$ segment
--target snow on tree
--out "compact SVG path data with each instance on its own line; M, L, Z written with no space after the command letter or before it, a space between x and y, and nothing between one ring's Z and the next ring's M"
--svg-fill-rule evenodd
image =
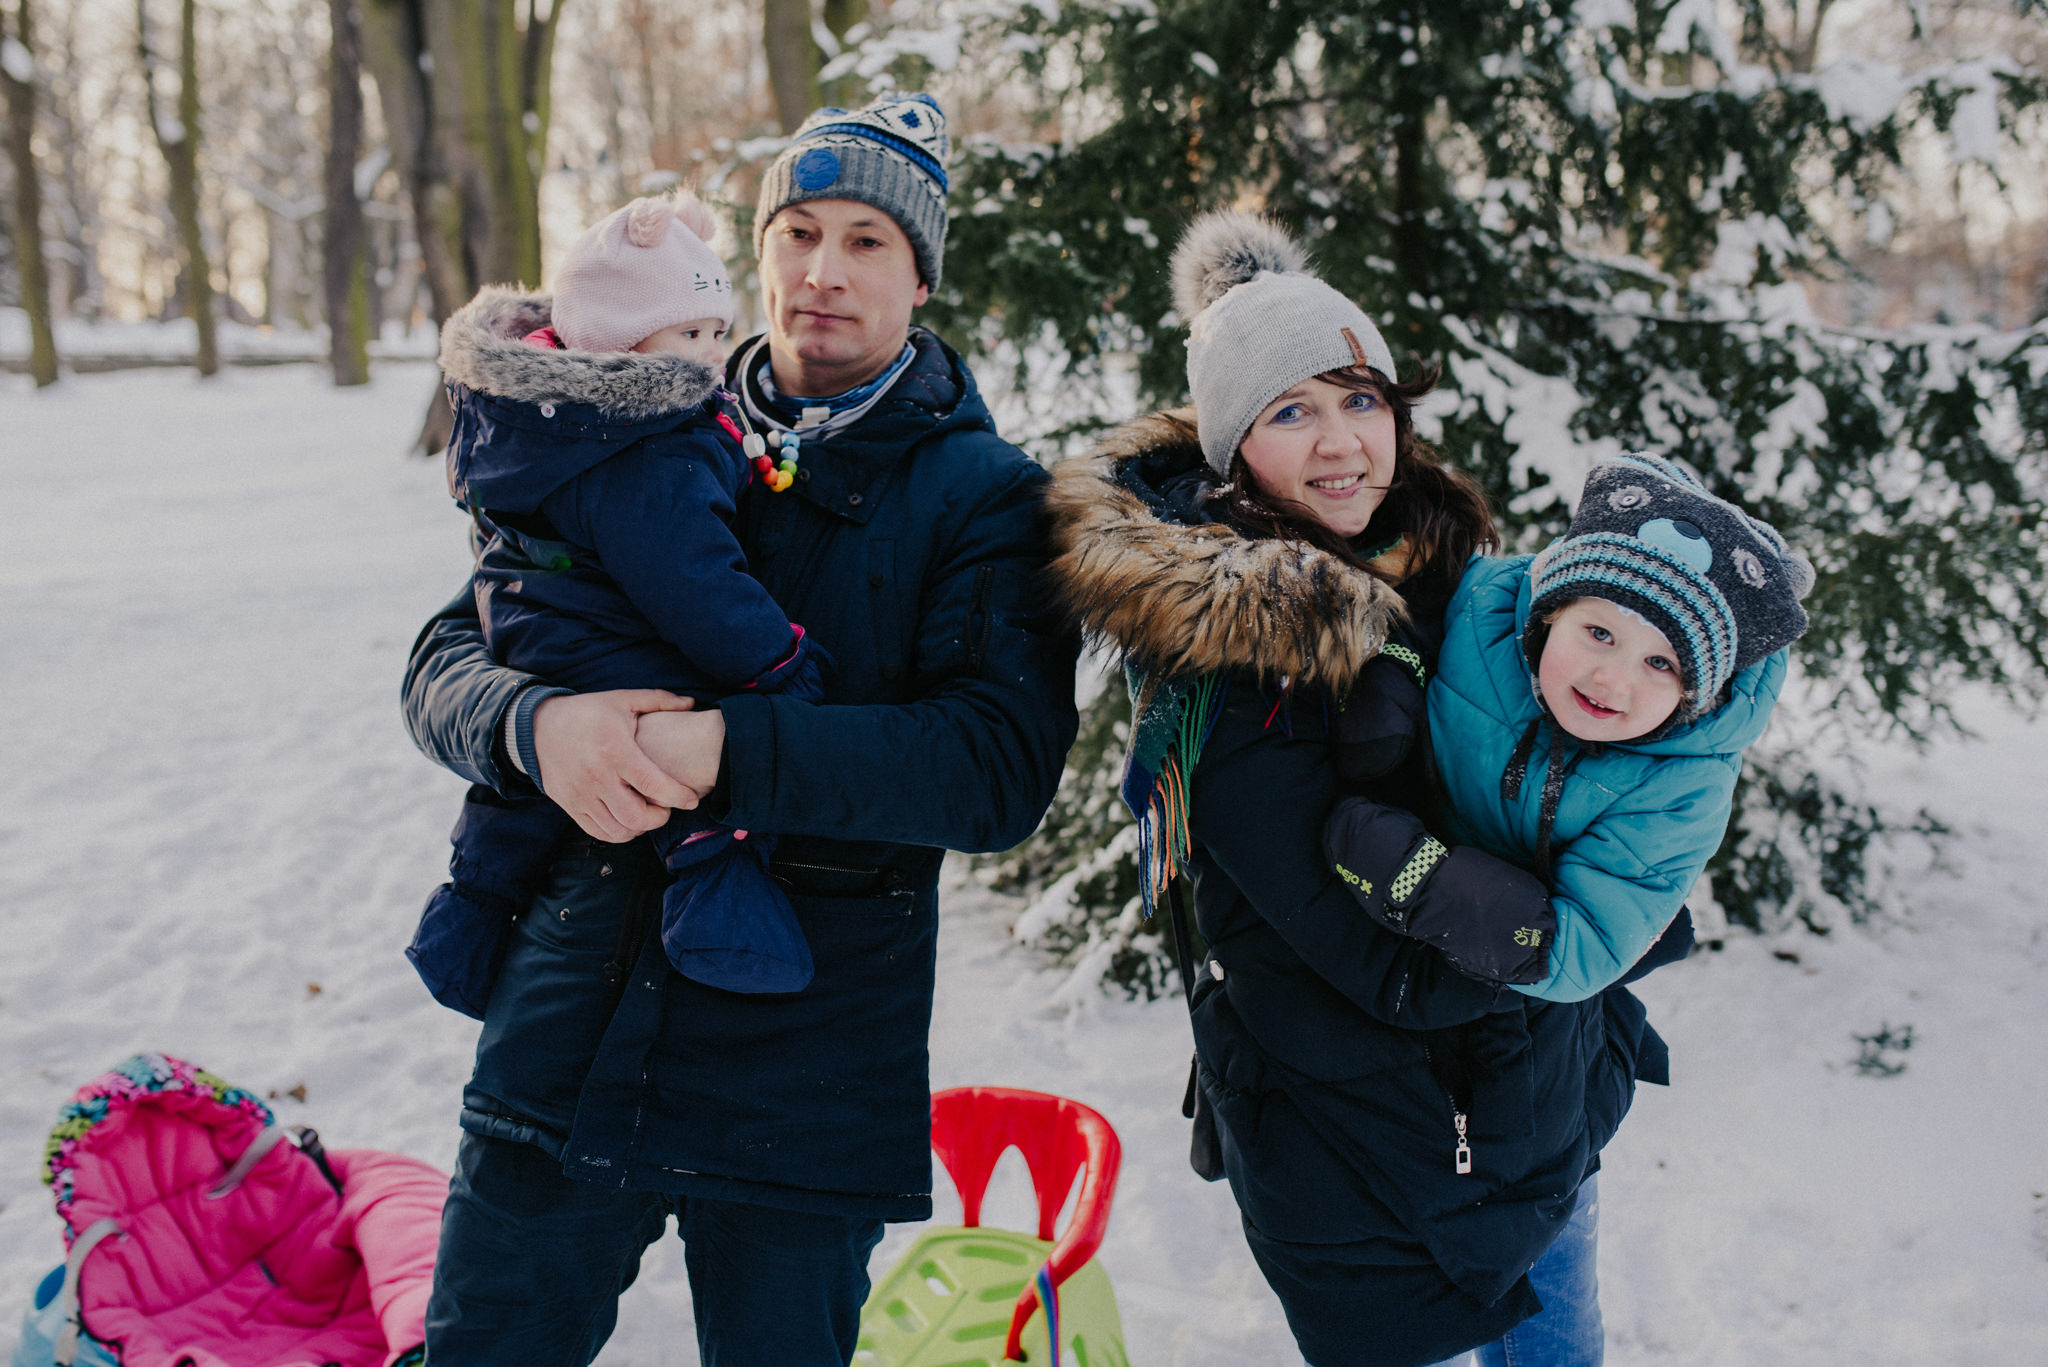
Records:
M1820 932L1881 910L1894 835L1940 829L1906 794L1862 795L1843 755L1850 740L1914 741L1950 724L1945 698L1967 680L2019 699L2038 697L2048 668L2048 578L2041 523L2048 486L2048 328L1925 327L1882 334L1823 326L1799 280L1844 268L1830 231L1885 215L1913 138L1946 137L1953 155L1996 166L2043 107L2043 75L1996 54L1908 71L1863 59L1811 69L1821 12L1800 29L1757 0L1730 9L1700 0L1520 0L1481 8L1437 0L1358 5L1319 0L981 0L931 7L929 30L962 35L978 71L1000 63L1039 94L1040 142L968 141L956 176L946 289L930 311L953 335L1062 379L1064 412L1084 412L1128 359L1147 402L1184 398L1183 333L1169 296L1165 252L1197 211L1234 204L1272 214L1306 237L1325 277L1379 317L1405 373L1440 360L1446 380L1424 428L1453 462L1480 476L1504 512L1512 545L1531 549L1562 528L1584 469L1604 452L1657 448L1787 532L1818 567L1812 630L1796 649L1803 698L1749 764L1729 838L1692 903L1710 940L1720 916L1755 929L1801 922ZM994 865L1000 879L1042 895L1022 930L1148 993L1167 979L1144 962L1129 893L1104 856L1129 818L1108 796L1122 747L1111 686L1086 719L1065 792L1040 836Z

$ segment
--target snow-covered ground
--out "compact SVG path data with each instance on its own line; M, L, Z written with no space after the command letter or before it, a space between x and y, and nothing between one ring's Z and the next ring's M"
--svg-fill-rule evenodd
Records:
M396 1148L447 1166L475 1027L430 1003L400 954L425 891L439 880L460 785L412 751L396 714L400 665L418 623L461 585L467 553L437 467L402 458L433 377L428 367L389 364L367 390L333 391L315 366L229 372L204 384L173 370L72 378L38 395L19 377L0 378L0 1056L0 1348L3 1352L34 1282L59 1258L58 1226L36 1177L43 1136L73 1088L141 1048L178 1053L275 1098L284 1119L317 1125L332 1144ZM2048 968L2047 729L1985 706L1972 712L1990 741L1870 757L1879 791L1955 822L1954 876L1915 876L1907 925L1769 943L1745 938L1655 976L1641 988L1673 1049L1676 1087L1646 1090L1608 1155L1601 1254L1612 1364L2048 1364ZM1124 1137L1126 1161L1103 1259L1119 1292L1132 1359L1145 1367L1298 1362L1279 1312L1244 1251L1227 1191L1192 1177L1178 1108L1189 1047L1180 1003L1054 1002L1062 976L1006 938L1019 906L959 879L946 906L933 1049L935 1083L1009 1083L1068 1093L1104 1111ZM696 1363L679 1246L669 1239L652 1254L601 1363L637 1367ZM1912 1025L1902 1074L1865 1076L1852 1036ZM1029 1220L1021 1163L1008 1157L988 1213L999 1224ZM878 1274L915 1231L896 1228L876 1256Z

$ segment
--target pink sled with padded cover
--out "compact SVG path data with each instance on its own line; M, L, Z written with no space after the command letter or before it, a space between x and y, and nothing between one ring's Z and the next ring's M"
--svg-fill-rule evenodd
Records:
M287 1131L256 1096L174 1057L140 1054L82 1088L65 1108L47 1146L43 1173L64 1224L66 1263L45 1285L24 1327L14 1367L108 1363L131 1367L409 1367L421 1359L425 1310L447 1177L424 1161L377 1150L322 1150L311 1130Z

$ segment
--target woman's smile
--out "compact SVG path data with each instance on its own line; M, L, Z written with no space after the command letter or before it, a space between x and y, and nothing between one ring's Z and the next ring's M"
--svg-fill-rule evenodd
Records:
M1394 470L1397 439L1393 412L1377 392L1346 387L1317 376L1299 383L1270 402L1253 422L1239 450L1257 485L1273 498L1295 504L1332 531L1346 538L1362 533L1384 499Z

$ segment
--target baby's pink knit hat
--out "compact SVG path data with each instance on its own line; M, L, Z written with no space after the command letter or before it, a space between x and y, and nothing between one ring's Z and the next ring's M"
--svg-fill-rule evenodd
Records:
M552 305L552 326L569 349L603 352L626 351L660 329L694 319L715 319L729 326L732 319L732 287L724 264L706 243L716 230L708 208L688 194L636 199L587 230L574 244L557 270Z

